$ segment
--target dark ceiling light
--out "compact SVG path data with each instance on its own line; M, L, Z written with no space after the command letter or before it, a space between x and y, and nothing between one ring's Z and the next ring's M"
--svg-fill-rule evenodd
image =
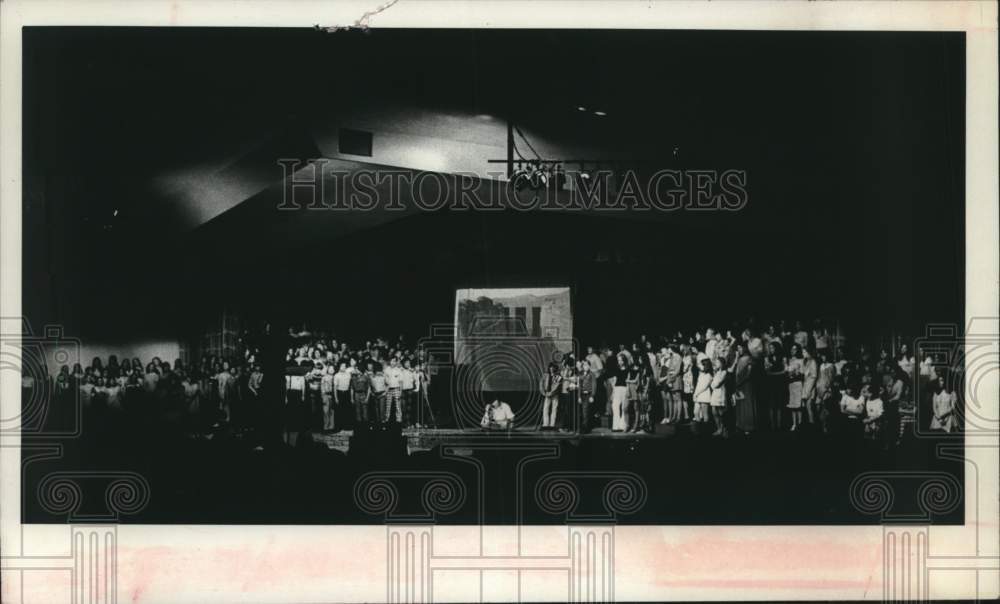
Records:
M538 189L547 187L552 183L558 182L557 177L552 168L544 165L540 162L531 162L526 165L520 164L517 168L511 175L511 180L514 184L515 190L520 191L527 187L534 189Z
M541 167L536 165L531 175L531 184L533 188L541 188L546 186L549 180L549 176L546 170Z
M525 188L529 183L530 185L531 172L523 167L519 166L511 175L511 180L514 184L515 190L519 191Z

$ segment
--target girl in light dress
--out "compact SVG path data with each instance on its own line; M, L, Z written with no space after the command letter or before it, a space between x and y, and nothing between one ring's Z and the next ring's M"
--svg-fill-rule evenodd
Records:
M716 357L712 363L713 370L710 383L711 394L710 395L710 406L715 423L716 429L712 436L727 436L727 432L724 424L724 415L727 397L727 389L726 385L728 372L724 366L722 358Z
M625 418L625 412L627 408L627 404L628 390L626 382L628 371L628 366L626 356L620 352L617 357L617 366L614 370L613 374L615 379L612 391L612 432L623 432L627 427L627 422Z
M802 412L801 408L802 404L803 382L804 380L802 350L797 344L793 344L790 349L790 356L785 362L785 366L788 382L788 401L787 406L791 412L791 425L790 430L795 431L801 423Z
M933 413L930 425L931 430L947 432L951 432L957 429L957 424L955 414L957 406L957 393L949 387L943 375L937 378L937 385L936 392L933 396L932 405L932 409Z
M110 378L105 381L105 383L103 391L105 396L105 401L108 408L117 412L122 410L123 391L117 379L118 378Z
M701 360L701 370L698 375L693 394L695 406L694 421L700 425L709 421L709 408L711 404L712 396L711 386L712 382L712 366L709 360L706 358Z
M896 362L904 371L912 383L914 378L915 360L908 347L905 343L900 346L900 351L896 358Z
M146 371L144 377L144 389L149 399L152 399L153 395L157 389L158 383L161 376L157 368L152 362L146 365Z
M696 357L694 347L688 347L683 351L682 364L682 380L683 384L682 401L682 421L686 421L690 419L691 415L687 409L694 407L693 398L695 383Z
M230 371L230 365L228 361L223 361L220 371L216 374L215 378L217 383L218 397L221 408L223 421L229 422L231 417L231 405L235 383L235 378Z
M818 374L816 384L816 388L817 400L825 400L826 394L831 387L837 374L836 367L831 361L828 352L817 350L818 364Z

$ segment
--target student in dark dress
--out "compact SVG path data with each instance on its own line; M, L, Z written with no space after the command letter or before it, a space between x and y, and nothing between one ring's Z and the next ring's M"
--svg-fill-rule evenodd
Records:
M785 360L782 354L780 344L772 340L767 347L768 352L764 358L764 369L766 376L767 390L766 394L769 424L769 430L780 430L782 413L788 393L788 385L785 366Z
M585 434L590 432L592 406L596 401L595 397L597 390L597 382L596 377L590 365L587 361L582 361L579 365L580 374L578 380L579 410L577 428L581 433Z
M733 379L733 399L735 406L735 427L744 434L750 434L758 429L758 406L754 375L754 362L750 352L740 345L737 359L735 363Z
M637 431L641 410L639 405L640 391L640 380L641 374L638 357L636 355L627 370L626 375L626 383L627 391L626 406L623 413L626 424L625 431L630 432Z

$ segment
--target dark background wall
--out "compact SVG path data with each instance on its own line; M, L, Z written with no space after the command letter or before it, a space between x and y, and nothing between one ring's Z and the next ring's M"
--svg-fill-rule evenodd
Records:
M346 334L422 333L428 323L452 320L455 287L571 284L580 338L609 338L709 321L717 325L749 316L835 317L864 329L920 332L926 322L961 322L964 291L964 37L945 33L397 31L329 35L308 31L50 29L25 29L24 232L24 310L33 324L60 323L84 339L129 335L187 337L224 307L239 307L250 317L286 312L290 320L324 321ZM398 107L511 119L546 139L675 168L736 168L748 171L749 205L735 214L606 217L568 213L424 213L385 223L347 215L286 218L271 213L280 185L253 192L280 179L277 157L314 158L324 146L317 124L349 120L352 108L390 100ZM190 208L217 202L220 172L240 204L191 230ZM577 105L606 109L608 119L581 121ZM287 229L277 238L270 228L280 219Z

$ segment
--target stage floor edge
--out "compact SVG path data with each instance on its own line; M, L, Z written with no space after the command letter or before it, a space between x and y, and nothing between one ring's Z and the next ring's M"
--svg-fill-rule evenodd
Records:
M645 439L666 437L690 427L682 424L681 426L657 425L655 432L615 432L607 428L596 428L585 434L570 431L542 430L535 428L517 428L508 431L496 430L458 429L404 429L401 434L407 441L407 447L409 452L430 450L442 444L466 442L482 439L489 440L531 440L558 441L592 439ZM313 440L324 444L329 448L348 453L353 430L344 430L336 433L312 433Z

